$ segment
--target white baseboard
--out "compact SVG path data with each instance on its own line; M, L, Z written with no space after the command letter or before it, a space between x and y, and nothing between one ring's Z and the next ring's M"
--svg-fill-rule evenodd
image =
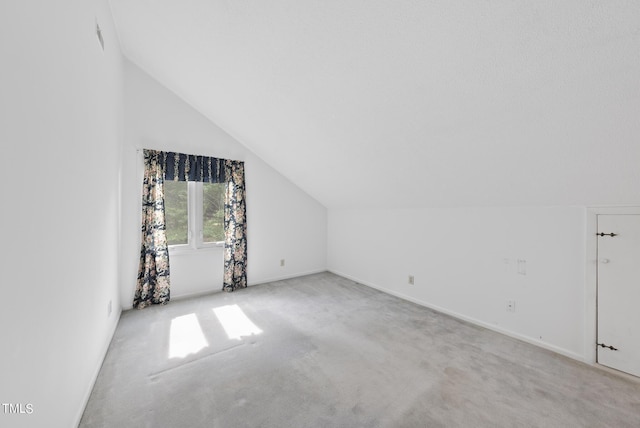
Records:
M260 279L256 281L248 283L248 286L252 286L274 282L288 279L295 278L318 273L327 272L327 269L322 269L303 272L291 273L291 274L280 276L264 279ZM176 301L198 297L213 294L211 293L223 292L221 284L219 289L214 289L178 295L177 296L171 295L171 301ZM125 308L125 310L132 309L132 305L131 307Z
M326 268L321 269L304 272L293 273L288 275L279 276L271 278L264 279L260 279L254 282L249 282L249 286L259 285L262 284L279 281L294 278L315 274L324 272L328 272Z
M329 272L377 290L428 308L453 317L482 327L534 345L591 365L584 356L574 352L540 340L490 324L485 322L439 306L390 290L369 282L361 280L350 275L330 269Z
M114 335L123 309L119 309L119 310L111 324L108 338L103 345L101 352L102 356L94 370L91 381L85 393L84 399L75 419L75 427L78 427L81 421L84 411L89 400L102 366L108 350Z

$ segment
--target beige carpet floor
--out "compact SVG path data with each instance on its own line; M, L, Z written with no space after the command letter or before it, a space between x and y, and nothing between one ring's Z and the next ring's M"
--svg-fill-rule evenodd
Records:
M593 367L380 292L328 272L251 287L231 293L219 293L123 313L83 417L80 427L275 427L640 427L640 381Z

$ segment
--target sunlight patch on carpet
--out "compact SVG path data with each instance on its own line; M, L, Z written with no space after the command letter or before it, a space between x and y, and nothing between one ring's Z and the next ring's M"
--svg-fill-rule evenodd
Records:
M209 346L195 313L177 317L171 320L169 358L183 358L190 354L194 354Z
M222 325L229 339L235 339L239 340L244 336L256 335L262 333L262 330L257 327L246 315L238 305L227 305L212 309Z

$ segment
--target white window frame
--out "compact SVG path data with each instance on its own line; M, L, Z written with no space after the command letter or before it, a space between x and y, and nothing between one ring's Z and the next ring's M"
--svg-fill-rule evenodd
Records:
M175 244L167 246L172 254L185 253L205 249L220 248L224 246L224 241L210 242L203 242L203 201L204 195L202 182L187 181L187 213L188 219L187 244Z

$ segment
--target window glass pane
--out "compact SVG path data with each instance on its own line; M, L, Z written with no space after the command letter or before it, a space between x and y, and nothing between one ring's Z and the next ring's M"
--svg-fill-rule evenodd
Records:
M166 230L168 245L188 244L188 190L186 181L165 181L164 185L165 195L165 212Z
M224 240L224 201L225 183L203 183L203 242L218 242Z

